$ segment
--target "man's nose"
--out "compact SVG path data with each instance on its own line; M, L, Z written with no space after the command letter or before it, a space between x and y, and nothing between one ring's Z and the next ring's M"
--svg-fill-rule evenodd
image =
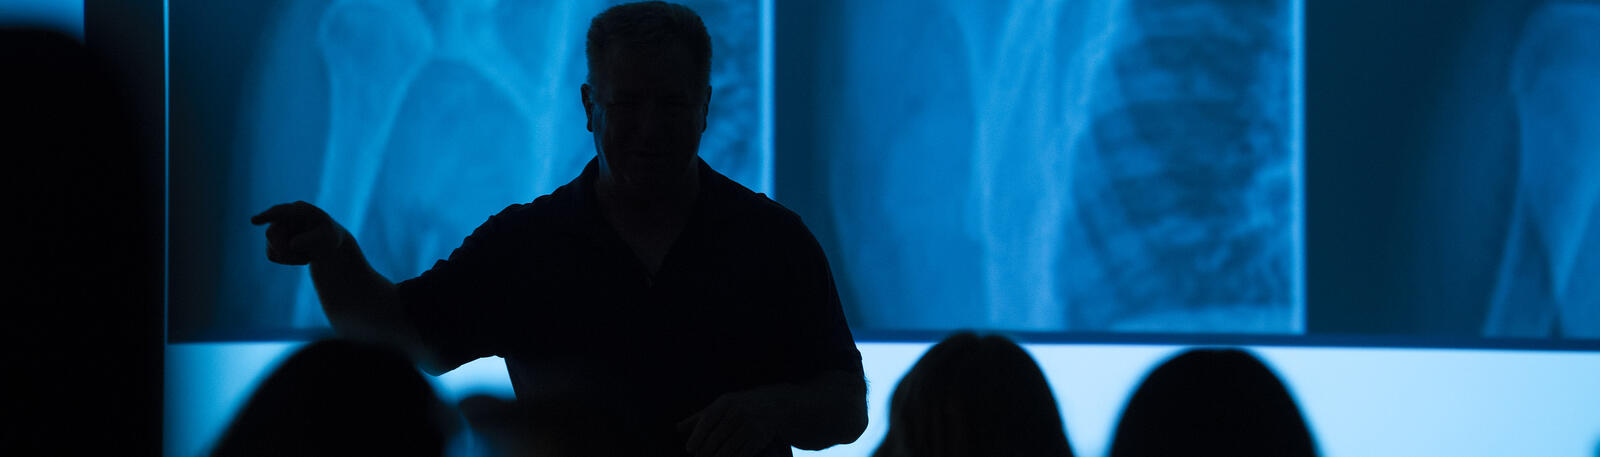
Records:
M659 104L647 103L638 112L631 127L636 138L640 140L649 142L654 141L665 129L665 112L661 109Z

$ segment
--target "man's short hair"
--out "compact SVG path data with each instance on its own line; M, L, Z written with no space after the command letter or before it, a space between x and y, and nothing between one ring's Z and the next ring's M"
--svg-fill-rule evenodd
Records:
M682 5L658 1L649 1L617 5L606 10L593 18L587 34L586 51L589 72L588 81L593 84L595 72L599 70L606 54L614 46L622 45L631 47L664 45L672 43L680 43L686 47L700 72L700 80L709 85L711 50L711 42L708 32L701 19L694 11Z

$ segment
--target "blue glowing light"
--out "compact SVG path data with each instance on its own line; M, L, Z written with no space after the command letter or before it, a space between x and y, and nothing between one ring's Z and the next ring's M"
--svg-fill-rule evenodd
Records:
M1300 229L1296 1L1201 2L1168 8L1145 1L850 3L851 13L814 32L843 44L831 58L833 103L819 104L816 150L789 152L827 157L826 175L786 186L787 191L823 196L835 239L827 246L851 323L857 329L941 330L968 327L1045 331L1298 333L1304 329ZM194 81L174 88L182 94L227 82L188 49L251 57L233 65L240 83L202 100L233 116L224 131L174 131L181 138L208 138L214 150L175 150L176 175L219 173L227 178L179 176L174 232L186 245L176 256L175 335L262 334L327 327L305 270L271 265L260 256L261 231L240 221L273 204L303 199L319 205L354 234L377 271L396 282L417 275L447 254L478 224L510 203L526 202L568 181L594 153L577 92L586 75L582 44L588 18L613 2L397 2L366 0L294 0L251 6L260 11L234 18L208 3L180 3L178 23L198 37L232 22L260 30L238 44L183 44L173 70ZM691 1L713 35L712 109L701 153L715 168L758 191L772 192L774 171L773 100L773 87L772 4L762 0ZM214 251L194 243L220 236Z
M772 83L778 61L773 0L686 1L704 16L714 39L713 110L701 153L714 167L751 188L784 200L805 191L826 204L806 221L834 235L828 247L853 328L944 331L964 327L1057 331L1304 333L1305 329L1305 6L1302 1L818 1L845 10L811 34L839 41L826 57L828 80L789 88ZM577 94L584 77L583 34L589 18L614 0L489 1L292 0L253 2L172 1L172 166L172 332L176 340L283 338L327 325L303 270L269 264L261 254L261 231L243 221L271 204L304 199L324 207L356 235L377 269L396 282L416 274L449 253L471 229L507 204L528 201L569 180L593 153ZM1262 347L1255 350L1281 374L1304 408L1324 455L1593 455L1600 430L1600 356L1592 352ZM1592 336L1600 326L1597 282L1577 280L1600 271L1600 189L1596 161L1594 97L1596 7L1567 3L1535 12L1524 25L1510 70L1519 136L1504 154L1517 164L1516 198L1482 332L1491 336ZM167 347L166 456L190 457L202 452L263 373L300 343L185 343ZM1051 381L1078 455L1102 456L1122 403L1141 375L1178 346L1029 344ZM860 344L868 380L871 423L862 439L815 455L867 456L884 434L889 392L929 343L865 343ZM789 152L774 144L774 132L795 126L774 120L776 93L812 89L822 122L808 127L816 149ZM489 358L463 365L434 384L450 400L474 393L511 396L502 360ZM822 175L774 191L778 153L824 156ZM81 37L81 2L0 0L0 13L52 4L75 12ZM1429 326L1407 322L1373 328L1422 334ZM213 39L236 27L251 31Z
M1287 347L1260 347L1251 349L1278 373L1298 401L1323 455L1330 457L1385 455L1447 455L1464 457L1514 455L1573 457L1592 455L1600 439L1600 390L1600 354L1591 352ZM165 456L195 457L209 446L262 377L301 344L285 343L193 343L168 346ZM1166 345L1026 344L1051 384L1076 455L1091 457L1104 455L1124 402L1149 370L1184 348ZM924 342L860 344L868 387L869 426L857 442L817 452L796 451L796 456L861 457L871 455L887 430L889 397L900 378L932 343ZM503 360L485 357L438 378L434 384L441 396L452 403L475 393L512 398Z
M84 39L84 4L82 0L0 0L0 26L14 26L21 25L51 28L76 38L80 41Z

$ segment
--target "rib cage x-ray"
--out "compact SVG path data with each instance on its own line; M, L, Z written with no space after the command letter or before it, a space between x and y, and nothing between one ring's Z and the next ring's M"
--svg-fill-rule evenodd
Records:
M1489 336L1600 338L1600 104L1600 14L1600 4L1552 3L1531 14L1513 55L1510 83L1520 135L1518 168L1511 222L1484 332Z
M1293 81L1295 4L1289 1L1115 1L885 2L850 7L859 14L846 18L845 99L866 101L843 108L832 144L833 203L848 274L857 285L856 324L871 328L932 329L970 326L1039 331L1300 332L1303 328L1300 274L1298 180Z

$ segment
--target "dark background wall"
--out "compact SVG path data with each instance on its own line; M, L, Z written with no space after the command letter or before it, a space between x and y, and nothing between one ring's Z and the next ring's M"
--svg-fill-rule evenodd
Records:
M118 80L117 86L132 117L131 147L123 153L126 158L117 162L124 165L110 182L121 186L121 191L94 197L110 205L124 205L118 213L129 215L125 221L101 220L126 237L113 239L128 268L111 274L109 281L124 282L129 294L95 304L111 322L106 333L88 334L88 340L98 343L92 352L106 359L106 376L88 376L76 381L91 384L83 391L101 394L106 402L95 412L104 422L97 431L107 435L68 442L102 452L115 448L120 455L158 455L161 449L163 392L164 316L164 204L165 103L165 79L162 2L153 0L84 0L85 43L93 54L101 57Z

